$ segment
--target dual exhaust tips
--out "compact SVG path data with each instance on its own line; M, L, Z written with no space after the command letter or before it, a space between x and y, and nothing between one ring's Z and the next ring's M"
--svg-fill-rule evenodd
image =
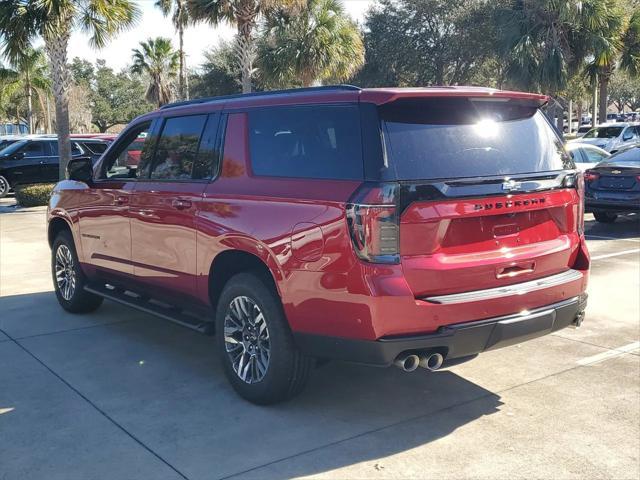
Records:
M425 368L428 370L433 371L437 370L442 366L444 359L442 354L435 352L434 353L420 354L421 355L413 354L400 354L394 362L396 366L407 372L415 371L419 367Z

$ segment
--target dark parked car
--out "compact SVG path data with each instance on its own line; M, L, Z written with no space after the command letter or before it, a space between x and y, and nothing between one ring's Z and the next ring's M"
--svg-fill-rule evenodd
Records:
M598 222L613 223L620 214L640 212L640 145L615 154L605 161L600 163L595 167L585 172L585 204L586 211L592 212Z
M406 371L438 369L445 361L463 361L481 352L517 343L582 322L590 262L583 233L582 178L540 108L548 99L542 95L470 87L362 89L340 86L251 94L173 104L134 120L93 167L87 159L69 163L69 179L56 185L48 211L48 236L52 252L52 273L58 302L69 312L90 312L107 298L205 332L215 332L218 352L228 379L240 395L255 403L272 403L291 397L303 388L316 359L336 359L380 366L396 365ZM139 160L128 154L131 146L140 151Z
M14 186L22 184L45 183L53 183L59 180L59 168L58 143L56 138L43 136L38 138L29 138L13 142L0 151L0 198L4 197ZM109 143L103 140L72 140L72 157L89 157L97 161L101 153L105 151Z

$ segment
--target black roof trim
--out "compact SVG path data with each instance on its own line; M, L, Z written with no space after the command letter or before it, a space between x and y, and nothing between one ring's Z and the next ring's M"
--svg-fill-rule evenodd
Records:
M213 97L205 97L196 99L170 103L162 106L159 110L163 110L171 108L219 101L223 101L240 98L266 97L282 95L288 95L302 93L309 93L327 91L361 91L360 87L344 84L338 85L331 85L314 87L298 88L257 92L242 94L237 94Z

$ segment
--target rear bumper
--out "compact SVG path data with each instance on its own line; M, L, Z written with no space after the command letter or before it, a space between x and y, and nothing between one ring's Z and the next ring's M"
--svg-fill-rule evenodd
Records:
M620 198L612 198L612 196L608 196L608 198L597 198L597 195L589 196L585 198L585 212L592 212L597 211L618 212L622 213L629 212L640 212L640 194L620 194Z
M524 314L517 314L470 322L454 324L440 328L436 333L427 335L384 338L373 341L359 340L302 333L294 333L296 342L300 349L307 354L313 356L380 366L390 366L399 353L437 351L443 354L446 360L464 357L512 345L554 332L573 324L578 325L582 320L588 297L584 294L565 301L542 307Z

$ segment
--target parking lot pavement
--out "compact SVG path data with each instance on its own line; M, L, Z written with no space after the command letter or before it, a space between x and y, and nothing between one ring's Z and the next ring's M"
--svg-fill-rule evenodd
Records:
M624 220L612 225L597 225L588 215L587 232L593 261L588 314L583 326L479 356L474 361L431 374L330 363L317 369L305 393L288 403L269 408L253 406L237 398L224 379L211 338L108 302L92 315L76 316L62 312L53 297L43 209L0 214L0 479L27 479L288 478L292 477L345 478L639 478L640 470L640 222Z

